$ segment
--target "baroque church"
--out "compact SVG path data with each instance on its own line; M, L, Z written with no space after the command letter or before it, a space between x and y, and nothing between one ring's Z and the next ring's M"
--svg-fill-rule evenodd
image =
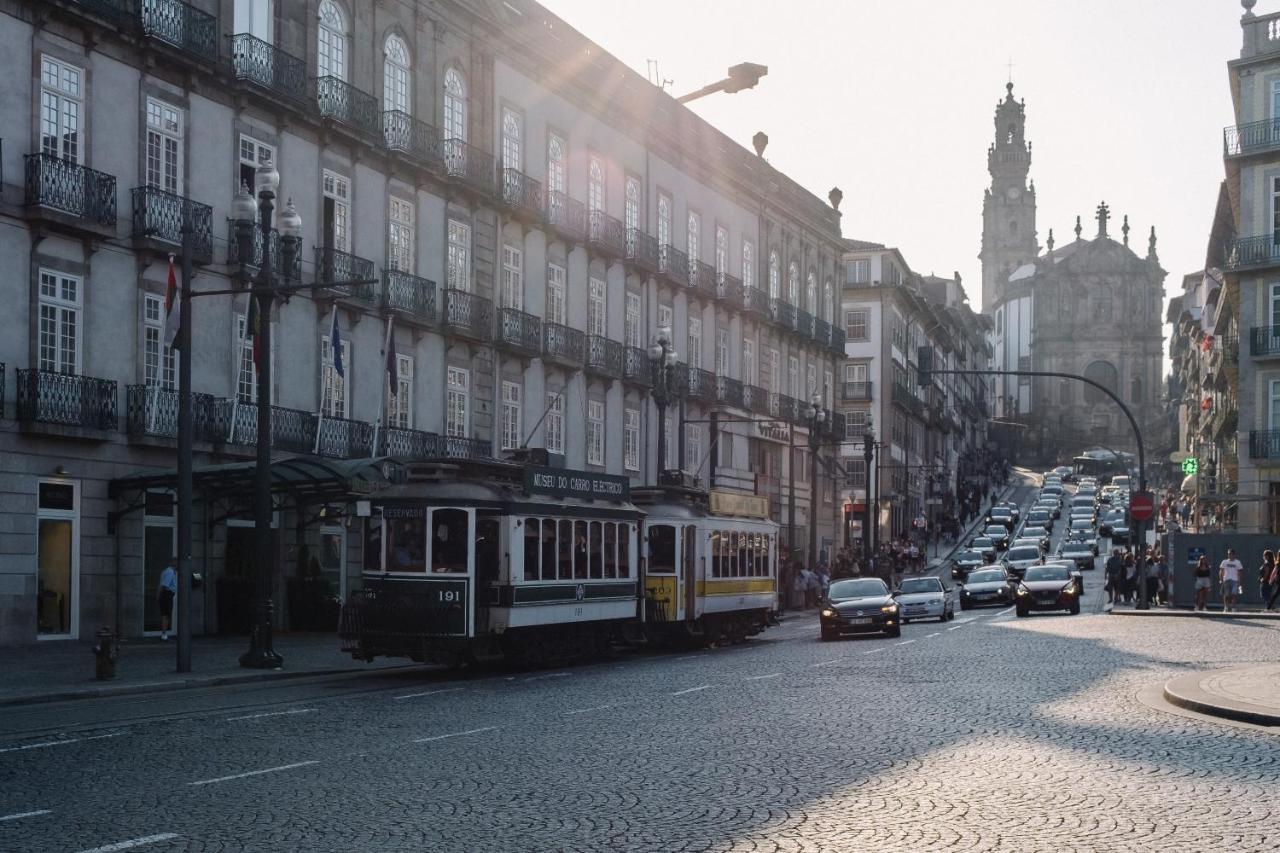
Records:
M993 321L993 362L997 369L1051 371L1085 376L1115 392L1131 410L1150 449L1161 445L1147 436L1161 420L1163 270L1157 257L1155 227L1151 227L1144 257L1131 250L1128 216L1123 217L1119 242L1112 235L1111 210L1104 201L1096 209L1096 235L1085 237L1080 217L1075 218L1074 239L1058 245L1050 228L1042 251L1037 238L1035 184L1028 181L1032 148L1025 136L1025 102L1014 99L1012 82L995 111L995 139L987 154L992 186L984 192L982 249L982 308ZM1122 412L1105 394L1081 382L1055 378L1000 376L995 379L995 412L998 419L1013 422L1008 439L1037 447L1053 458L1069 458L1094 445L1132 452L1132 430Z

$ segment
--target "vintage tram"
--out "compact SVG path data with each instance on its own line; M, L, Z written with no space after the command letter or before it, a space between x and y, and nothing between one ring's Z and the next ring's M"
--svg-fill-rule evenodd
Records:
M706 491L680 487L630 490L627 478L530 464L443 460L405 464L406 477L370 499L365 520L363 586L343 604L339 630L343 650L364 661L385 655L454 665L494 658L534 661L561 660L601 652L620 642L658 641L692 643L738 641L765 628L777 606L777 526L765 518L714 514Z

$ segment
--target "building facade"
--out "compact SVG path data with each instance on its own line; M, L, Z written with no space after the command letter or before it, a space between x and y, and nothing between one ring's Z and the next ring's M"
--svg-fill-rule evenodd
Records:
M323 286L277 302L273 325L273 446L277 455L323 460L374 458L493 458L524 447L545 448L553 464L654 483L660 468L679 467L720 489L767 495L794 548L810 523L831 540L838 508L830 476L810 508L806 452L811 396L830 409L845 333L834 321L841 252L839 212L710 126L534 2L368 5L332 1L202 0L198 3L43 0L0 4L0 42L18 70L0 91L6 123L0 256L8 268L0 350L7 380L1 424L0 644L84 636L107 624L131 636L158 628L153 589L176 541L171 491L124 497L121 480L175 467L176 359L164 337L166 281L184 217L193 223L196 290L237 290L243 271L280 254L274 240L240 259L228 220L236 191L271 166L281 175L276 212L291 203L305 225L293 281ZM197 466L251 459L257 439L252 317L247 294L195 299L192 354ZM197 504L194 566L206 578L187 615L197 632L236 630L253 532L247 494ZM362 522L341 501L314 514L278 513L278 589L310 553L339 596L359 585ZM645 351L659 327L672 330L680 401L659 425L648 393L653 374ZM656 459L658 430L667 433L668 460Z

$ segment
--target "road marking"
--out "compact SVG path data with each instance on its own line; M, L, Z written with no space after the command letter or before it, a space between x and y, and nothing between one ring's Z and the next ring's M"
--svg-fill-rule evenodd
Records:
M473 729L417 739L412 742L417 743L423 743L436 741L451 738L475 734L498 729L497 725Z
M446 688L417 693L392 697L396 700L401 700L415 698L419 698L429 696L463 691L466 688L459 687L455 688Z
M1014 606L1011 606L995 613L993 618L1006 614L1014 610Z
M957 630L963 627L964 627L964 623L963 623L953 626L952 626L947 629L948 631L952 631Z
M604 710L613 707L612 705L602 705L588 708L574 710L566 712L566 715L578 715L596 711Z
M748 677L744 680L748 681L768 679L781 676L781 671L772 673Z
M667 694L673 697L708 689L712 686L710 684L703 685L689 688Z
M878 648L871 649L863 652L863 654L871 654L885 650L886 647L876 647Z
M916 642L916 639L906 640L893 644L899 646L909 644Z
M567 677L571 673L563 672L559 673L553 673L534 676L523 679L521 680L526 683L551 678Z
M935 632L926 636L925 638L931 638L939 636L941 632Z
M678 661L693 659L700 657L700 655L691 655L681 656L674 659Z
M57 746L79 742L81 738L69 738L60 740L40 742L19 746L0 749L0 753L20 751Z
M267 712L227 718L225 721L231 721L246 720L280 716L302 714L317 712L318 708L307 708L303 709L296 709L274 712Z
M119 842L82 851L79 853L111 853L115 851L126 850L179 837L176 833L163 833Z
M839 659L832 659L834 660L829 660L812 664L810 666L815 668L826 666L840 662Z
M51 813L51 810L45 809L37 810L12 814L4 816L0 816L0 822L12 821Z
M201 786L277 772L318 764L317 760L312 760L242 773L187 783L191 786Z

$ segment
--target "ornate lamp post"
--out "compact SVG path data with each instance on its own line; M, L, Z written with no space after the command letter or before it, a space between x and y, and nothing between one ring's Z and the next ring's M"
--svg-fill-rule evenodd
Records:
M677 364L678 356L673 346L671 327L661 326L657 331L648 349L647 354L651 367L652 395L658 413L658 450L657 473L659 478L666 465L667 454L665 411L673 396L672 368Z
M863 454L865 471L864 494L864 515L862 537L863 560L866 565L871 555L872 497L872 465L876 444L871 422L869 418L865 425L865 430L863 438Z
M828 412L822 407L823 399L821 395L815 393L811 398L807 411L808 421L808 442L810 449L810 496L809 521L808 565L811 570L817 565L817 532L816 528L818 501L818 467L817 456L823 432L828 421Z
M258 599L255 625L252 631L250 648L240 659L240 666L248 668L280 668L283 659L273 649L272 556L272 506L270 476L272 424L271 389L271 312L278 283L272 268L272 219L279 174L272 164L257 172L255 181L258 198L256 206L247 186L243 184L233 203L233 216L237 246L242 265L253 255L254 225L260 229L262 255L251 298L256 299L258 328L254 330L255 343L261 354L257 378L257 419L256 464L254 481L255 565ZM280 218L281 278L287 280L296 260L301 234L301 219L290 201Z

